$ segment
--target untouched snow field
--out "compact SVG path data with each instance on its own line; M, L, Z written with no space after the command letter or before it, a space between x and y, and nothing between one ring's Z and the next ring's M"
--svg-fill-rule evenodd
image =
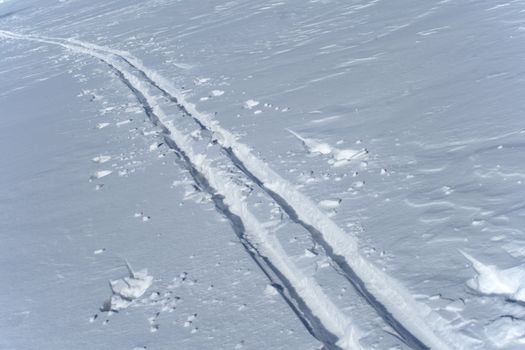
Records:
M127 0L0 0L0 234L0 349L525 349L525 141L525 5L522 1L248 0L217 1Z

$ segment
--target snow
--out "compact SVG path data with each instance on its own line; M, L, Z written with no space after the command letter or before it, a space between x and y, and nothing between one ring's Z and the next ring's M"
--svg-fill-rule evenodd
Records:
M111 160L111 156L105 155L100 155L95 157L91 160L96 163L105 163Z
M210 94L212 96L217 97L222 96L225 92L221 90L212 90Z
M485 330L487 336L495 347L501 349L524 346L525 344L525 321L508 317L501 317L488 325Z
M309 153L325 155L329 155L334 159L328 162L336 167L342 166L348 164L350 161L360 159L365 159L368 152L366 149L357 150L351 149L339 149L326 143L310 138L306 138L291 130L287 130L303 143L306 149Z
M93 180L102 178L107 176L111 174L113 172L110 170L98 170L92 175L91 179Z
M507 269L501 270L497 266L484 264L467 253L461 252L471 263L476 273L474 277L467 282L468 286L481 293L489 295L502 295L512 300L525 302L525 266L515 266Z
M114 280L110 280L110 286L112 291L112 295L103 308L106 311L117 311L129 307L133 301L141 297L151 285L154 278L148 274L146 269L134 272L128 264L129 276Z
M272 1L101 1L0 1L0 146L6 153L0 159L0 220L2 297L0 323L0 348L85 349L316 349L521 349L525 344L525 329L523 180L525 176L523 145L523 41L522 2L403 1L399 3L372 0Z
M247 109L252 109L257 106L259 105L259 101L256 101L252 99L250 99L244 102L244 107Z

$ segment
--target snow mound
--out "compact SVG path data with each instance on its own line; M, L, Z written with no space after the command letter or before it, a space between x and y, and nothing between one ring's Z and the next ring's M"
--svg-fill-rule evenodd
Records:
M128 263L127 265L129 272L129 276L116 280L111 280L110 285L112 292L110 299L105 302L102 311L118 311L127 307L136 299L140 298L152 284L153 277L149 275L146 268L136 272L134 272Z
M288 132L290 133L302 142L309 153L316 154L327 155L333 158L330 163L336 166L341 166L347 164L349 161L360 158L364 156L368 153L366 149L357 150L351 149L339 149L328 144L311 138L306 138L291 130L287 129Z
M482 263L467 253L461 252L471 263L473 268L477 274L475 277L467 281L467 285L471 288L483 294L490 295L502 295L512 300L523 302L525 302L525 266L517 266L507 269L502 270L493 265L487 265Z

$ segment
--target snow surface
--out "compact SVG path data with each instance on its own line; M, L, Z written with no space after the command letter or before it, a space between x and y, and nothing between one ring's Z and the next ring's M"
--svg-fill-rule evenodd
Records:
M374 0L150 1L0 0L0 145L4 151L0 161L0 240L1 281L0 349L12 349L414 349L522 349L525 345L525 256L523 186L525 179L523 140L525 26L523 2L430 0L393 2Z

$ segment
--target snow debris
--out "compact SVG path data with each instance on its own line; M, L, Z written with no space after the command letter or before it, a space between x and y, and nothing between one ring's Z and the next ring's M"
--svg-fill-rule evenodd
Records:
M330 199L322 200L318 203L320 207L322 207L326 209L334 209L340 206L342 199L338 198L339 199Z
M110 159L111 161L111 156L104 155L100 155L93 158L92 159L93 162L98 163L104 163L109 161Z
M216 97L222 96L225 92L221 90L212 90L210 94L211 96Z
M244 102L244 106L246 109L250 109L254 108L254 107L259 105L259 102L252 99L250 99Z
M105 123L98 123L96 126L97 129L102 129L110 125L110 123L109 123L103 122Z
M485 333L488 339L498 348L508 348L521 346L520 348L525 346L525 321L511 317L505 316L497 319L485 327Z
M135 272L127 262L126 264L129 272L129 276L116 280L111 280L110 285L112 292L110 299L105 302L102 308L102 311L118 311L126 308L136 299L140 298L152 284L153 278L152 276L148 275L147 269L143 269L139 271Z
M90 180L93 180L102 178L107 176L111 174L113 172L110 170L99 170L101 171L96 171L90 178Z
M361 158L369 152L365 149L358 150L350 149L339 149L335 147L330 146L328 143L320 142L317 140L310 138L306 138L291 130L289 129L286 130L297 138L302 142L309 153L316 154L327 155L331 156L329 163L336 167L338 167L346 164L352 160Z
M271 297L275 296L279 294L278 290L273 285L269 284L265 287L264 294L267 296Z
M502 270L493 265L486 265L465 252L461 252L471 263L473 268L477 274L475 277L467 281L467 285L471 288L483 294L490 295L502 295L508 298L516 301L525 302L525 266L516 266Z

